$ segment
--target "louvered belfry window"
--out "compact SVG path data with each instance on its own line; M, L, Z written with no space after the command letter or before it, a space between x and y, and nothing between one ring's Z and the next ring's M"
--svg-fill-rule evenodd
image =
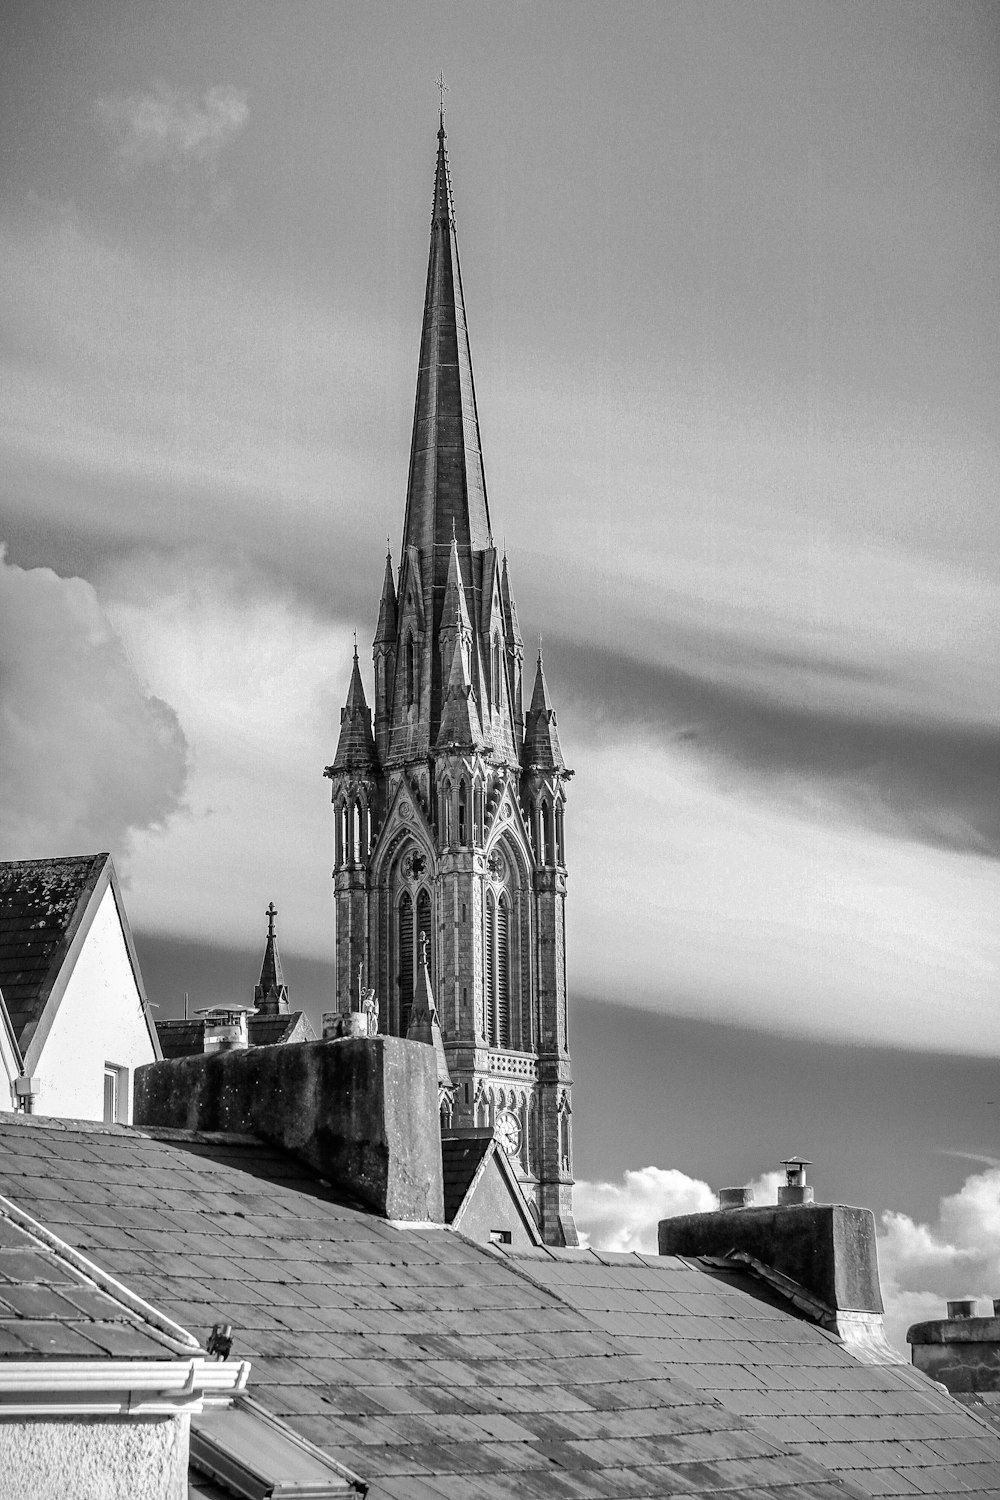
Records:
M496 966L497 982L496 1001L498 1046L506 1048L511 1044L510 1026L510 959L509 936L509 910L506 895L501 895L497 904L496 915L496 947L497 959Z
M400 1036L406 1037L414 995L414 940L413 905L409 892L404 892L399 905L398 915L399 994L400 1002L399 1025Z
M485 950L484 974L487 1039L489 1045L495 1047L498 1041L496 1018L495 995L496 957L496 903L492 892L486 892Z

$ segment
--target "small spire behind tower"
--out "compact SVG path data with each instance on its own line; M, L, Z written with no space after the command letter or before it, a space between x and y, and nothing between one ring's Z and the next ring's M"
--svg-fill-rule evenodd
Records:
M258 1014L274 1016L289 1013L288 987L284 980L277 943L275 924L277 910L272 900L267 909L268 929L259 983L254 989L254 1000Z

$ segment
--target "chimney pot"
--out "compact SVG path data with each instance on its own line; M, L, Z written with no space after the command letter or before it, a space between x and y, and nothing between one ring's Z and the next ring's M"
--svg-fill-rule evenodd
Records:
M778 1188L778 1205L783 1206L794 1206L813 1203L814 1199L814 1191L806 1182L806 1167L812 1163L798 1157L783 1160L781 1164L785 1170L786 1182Z
M719 1209L735 1209L753 1205L754 1197L752 1188L744 1186L745 1187L729 1187L720 1189L718 1195Z
M974 1299L960 1299L958 1300L948 1300L947 1305L947 1316L949 1320L972 1319L976 1314L976 1304Z

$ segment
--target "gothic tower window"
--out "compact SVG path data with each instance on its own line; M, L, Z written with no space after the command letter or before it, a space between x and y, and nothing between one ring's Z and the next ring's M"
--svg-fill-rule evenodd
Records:
M502 893L497 903L496 916L497 989L496 996L497 1024L497 1041L500 1048L510 1047L510 951L509 940L510 932L508 899L506 893Z
M491 678L493 706L499 709L501 702L501 653L499 635L494 635L492 641L492 667Z
M344 862L343 812L343 804L338 804L335 810L335 865L339 868Z
M550 840L549 807L547 800L543 798L539 808L539 860L544 867L550 863L551 845Z
M474 808L474 831L473 836L475 844L480 845L483 839L483 791L481 783L477 776L474 786L473 800Z
M468 800L466 783L463 777L459 782L458 801L458 842L460 846L465 847L468 841Z
M560 867L565 866L564 837L563 808L561 801L555 808L555 827L556 861Z
M415 647L412 632L407 635L404 659L405 663L405 673L406 703L409 708L415 701Z
M405 1037L408 1028L414 995L414 943L413 902L409 892L405 890L399 903L398 914L399 1004L399 1034Z
M496 1013L494 1000L496 967L496 903L492 890L486 893L485 910L484 997L486 1016L486 1035L488 1044L493 1048L497 1045Z
M441 814L439 820L439 828L442 846L448 848L451 844L451 804L452 798L450 781L445 780L442 788L441 799Z
M417 927L417 945L416 954L418 961L421 947L419 935L426 935L428 940L426 949L428 966L432 983L434 966L433 957L434 949L431 916L431 905L430 894L426 888L422 888L419 892L416 905Z

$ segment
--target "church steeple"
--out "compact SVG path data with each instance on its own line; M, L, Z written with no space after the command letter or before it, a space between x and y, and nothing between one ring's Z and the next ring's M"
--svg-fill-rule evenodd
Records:
M277 943L275 925L276 909L272 901L267 908L268 928L260 978L254 992L254 1001L258 1014L275 1016L289 1013L288 988L284 980Z
M328 771L333 784L338 1008L349 1011L360 972L378 993L386 1034L432 1041L438 1054L443 1119L454 1109L457 1128L498 1127L547 1244L576 1244L572 1207L571 1073L568 1043L564 906L567 881L563 837L566 772L541 666L530 709L524 714L523 647L507 564L492 542L443 120L438 132L429 253L402 544L396 575L387 557L374 642L374 740L356 656L335 761Z

